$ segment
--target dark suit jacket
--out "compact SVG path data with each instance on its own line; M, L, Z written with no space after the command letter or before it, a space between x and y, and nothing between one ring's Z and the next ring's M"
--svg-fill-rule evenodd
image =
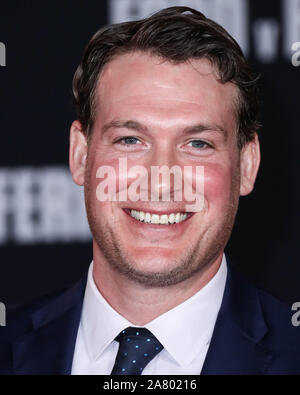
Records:
M228 275L222 304L219 312L210 346L205 360L201 374L300 374L300 327L293 327L291 321L292 314L291 309L264 292L255 288L233 267L228 263ZM78 327L80 321L81 311L86 281L86 274L79 283L64 291L46 298L24 309L19 313L7 317L7 327L0 327L0 374L70 374Z

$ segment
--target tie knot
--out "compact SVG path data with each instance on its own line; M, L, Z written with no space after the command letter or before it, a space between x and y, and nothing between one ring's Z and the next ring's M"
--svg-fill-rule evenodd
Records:
M151 341L151 339L156 339L157 342L157 340L155 336L149 330L145 328L131 327L127 327L127 328L120 332L118 336L114 339L119 342L126 341L136 340L139 341L139 339L145 339L145 337L147 342Z
M125 374L141 374L146 365L163 349L162 345L154 335L146 328L129 327L119 333L119 335L114 339L120 343L118 352L112 372L113 375L118 374L124 375Z

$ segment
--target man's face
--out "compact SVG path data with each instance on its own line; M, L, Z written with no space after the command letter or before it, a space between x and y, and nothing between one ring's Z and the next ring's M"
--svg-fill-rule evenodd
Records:
M240 155L237 147L236 122L234 103L237 93L236 87L232 83L221 84L214 69L207 60L199 60L175 65L147 54L131 53L117 57L107 65L100 78L96 92L96 117L89 144L84 176L85 197L88 217L94 240L94 253L117 271L138 282L154 286L174 284L184 280L216 261L221 255L230 235L237 208L241 182ZM150 214L167 215L185 212L186 202L177 202L171 197L170 201L112 201L100 202L95 195L100 180L96 177L97 169L102 166L111 166L119 178L119 157L126 158L128 167L139 165L147 169L150 175L151 166L178 166L182 169L186 166L204 166L204 205L202 210L188 215L186 219L174 224L154 224L131 217L131 210Z

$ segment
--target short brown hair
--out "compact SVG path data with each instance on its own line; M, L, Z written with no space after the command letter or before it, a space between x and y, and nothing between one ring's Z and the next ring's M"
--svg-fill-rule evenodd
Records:
M248 142L252 140L259 126L258 115L257 79L247 62L237 42L230 36L228 32L215 22L207 18L201 13L188 7L171 7L162 10L145 19L106 26L95 33L86 47L81 61L75 73L73 80L73 91L78 118L82 125L85 134L89 139L95 118L95 92L100 74L106 64L116 56L134 51L141 51L158 56L175 64L194 59L206 58L216 66L222 83L233 82L238 88L238 99L235 105L237 120L238 137L237 142L240 149Z

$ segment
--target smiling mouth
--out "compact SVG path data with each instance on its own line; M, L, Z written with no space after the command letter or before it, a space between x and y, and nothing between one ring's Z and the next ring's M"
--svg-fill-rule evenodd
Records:
M125 209L123 210L133 218L140 222L147 224L162 225L175 225L184 221L191 217L195 213L189 212L177 212L165 214L158 214L141 211L132 209Z

